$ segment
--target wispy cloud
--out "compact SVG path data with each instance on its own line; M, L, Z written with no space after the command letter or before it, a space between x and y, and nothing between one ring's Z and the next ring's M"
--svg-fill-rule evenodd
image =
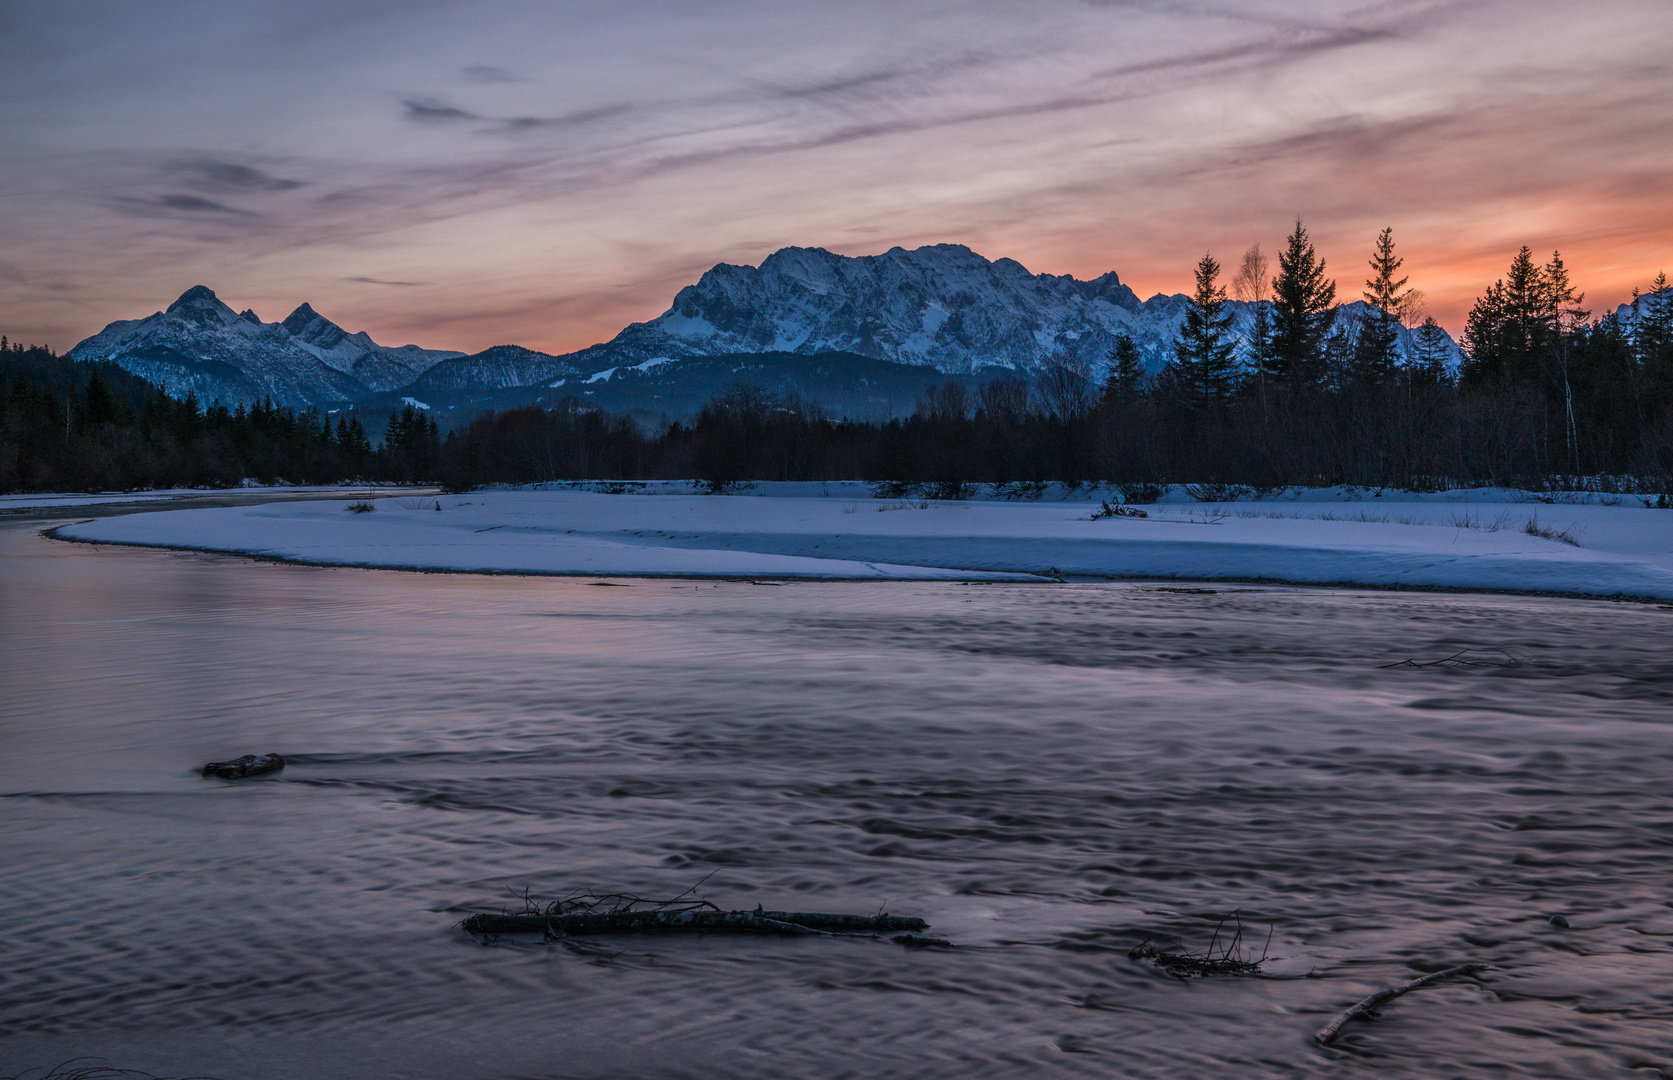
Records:
M1439 308L1466 306L1479 255L1521 240L1563 247L1593 295L1629 282L1673 247L1663 179L1673 168L1673 35L1661 0L1611 0L1579 17L1556 0L968 0L954 5L760 0L739 7L647 0L632 12L498 0L390 6L385 0L297 0L264 12L226 5L166 26L116 8L96 26L46 3L7 12L8 125L0 135L0 195L7 208L7 259L31 272L0 295L0 321L70 341L189 276L277 306L337 281L357 320L383 334L444 323L484 344L508 340L559 350L610 336L619 320L655 315L679 285L716 260L756 262L776 244L817 244L859 253L945 240L1083 278L1113 269L1141 290L1174 291L1188 283L1191 253L1273 239L1301 211L1337 267L1358 263L1360 234L1394 223L1412 272ZM76 97L53 93L66 56L77 64ZM77 281L74 306L36 282ZM268 42L259 65L228 43Z
M478 119L474 113L431 99L407 99L403 101L406 117L410 120L422 122L469 120Z
M412 281L390 280L379 279L367 276L344 277L344 281L382 286L403 287L414 287L421 286L427 283Z
M579 110L570 113L549 117L525 116L513 117L503 121L505 128L515 132L527 132L543 130L563 130L593 123L600 120L620 117L632 110L630 105L623 103Z
M1198 71L1210 68L1243 64L1260 65L1283 65L1318 54L1398 39L1401 35L1394 29L1386 27L1345 27L1325 30L1305 29L1286 29L1261 40L1236 44L1224 47L1129 63L1095 73L1097 78L1116 79L1155 72L1180 71Z
M523 81L522 77L515 73L504 68L483 64L475 64L467 67L463 70L464 76L469 80L481 83L513 83Z
M241 209L195 195L178 193L144 197L117 197L109 200L110 204L125 213L145 217L171 217L184 215L193 216L209 215L218 217L251 218L256 216L253 212Z
M223 160L203 159L178 163L172 170L184 181L208 188L261 191L288 191L305 186L301 181L275 176L249 165Z

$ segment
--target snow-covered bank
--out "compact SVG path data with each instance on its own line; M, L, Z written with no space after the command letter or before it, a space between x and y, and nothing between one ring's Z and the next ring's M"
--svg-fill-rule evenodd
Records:
M300 496L368 491L374 493L380 488L390 488L389 484L291 485L261 485L248 482L237 487L225 488L179 488L124 492L55 492L0 495L0 512L18 510L167 501L189 498L218 498L255 495Z
M838 485L800 485L778 497L703 496L664 487L622 494L567 490L506 490L456 496L378 498L373 513L348 513L338 500L142 513L66 526L59 532L70 539L236 552L321 564L493 572L561 574L973 579L1049 575L1211 580L1244 579L1405 587L1528 591L1673 600L1673 512L1634 505L1509 505L1484 497L1481 505L1429 498L1344 503L1334 494L1261 503L1161 505L1147 508L1149 517L1090 520L1088 502L879 500ZM1579 537L1582 547L1525 532L1533 518L1542 528Z

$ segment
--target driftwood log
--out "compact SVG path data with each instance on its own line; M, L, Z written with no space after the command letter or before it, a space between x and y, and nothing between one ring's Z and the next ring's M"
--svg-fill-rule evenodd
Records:
M756 910L749 911L687 910L633 910L561 913L499 914L481 913L470 916L462 923L465 932L478 935L521 933L542 933L551 937L697 931L790 935L853 934L921 931L929 926L923 919L888 915L869 916Z
M201 776L214 776L225 779L235 779L278 771L285 767L284 759L277 753L259 755L245 755L235 760L220 762L210 762L201 768Z
M1327 1045L1337 1036L1344 1025L1356 1017L1363 1016L1379 1005L1425 985L1458 976L1469 975L1479 971L1488 969L1491 965L1470 963L1436 972L1378 992L1369 996L1340 1014L1329 1024L1316 1033L1315 1038L1322 1045Z

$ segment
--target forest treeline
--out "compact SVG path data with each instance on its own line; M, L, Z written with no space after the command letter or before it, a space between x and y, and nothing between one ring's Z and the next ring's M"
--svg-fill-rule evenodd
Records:
M0 491L103 490L237 485L246 479L312 484L361 479L408 481L440 476L441 439L435 422L409 406L391 415L376 450L359 418L337 418L313 409L299 411L265 402L229 409L218 402L203 407L192 394L180 399L112 364L77 362L41 347L22 347L0 336Z
M880 422L831 420L811 403L739 385L711 400L690 425L676 424L654 436L570 400L552 411L532 408L484 416L451 437L443 449L444 477L452 486L565 479L697 478L715 489L746 480L872 480L894 489L956 494L972 483L1073 482L1237 484L1258 488L1342 484L1428 489L1488 483L1533 487L1603 483L1666 491L1673 482L1673 292L1659 276L1634 323L1586 313L1559 254L1540 264L1526 247L1472 309L1455 366L1446 336L1432 318L1419 318L1421 295L1408 288L1389 229L1374 242L1364 292L1367 314L1347 317L1304 226L1297 221L1272 275L1258 246L1247 253L1228 287L1254 308L1254 326L1241 346L1233 334L1219 262L1206 254L1196 267L1196 288L1166 367L1147 376L1133 341L1119 338L1102 380L1073 356L1050 360L1031 383L1000 376L973 390L954 380L930 390L911 417Z
M1473 306L1454 366L1447 338L1408 285L1389 229L1373 243L1361 314L1347 314L1304 226L1298 221L1272 269L1258 246L1248 251L1226 285L1212 255L1199 260L1191 302L1165 367L1147 375L1133 341L1119 337L1102 379L1072 355L1050 359L1029 383L1006 373L978 386L952 379L929 390L910 417L878 421L830 419L816 404L742 384L718 394L691 420L653 431L575 400L487 414L442 438L433 420L410 406L392 414L375 448L358 421L264 405L233 410L175 398L109 365L73 363L41 349L0 348L0 490L232 485L245 478L313 483L353 479L439 481L459 490L491 482L696 478L715 490L748 480L870 480L890 488L956 496L973 483L1091 482L1237 484L1257 488L1341 484L1429 489L1487 483L1532 487L1601 484L1664 491L1673 486L1673 293L1661 275L1633 321L1588 313L1558 252L1541 262L1525 247ZM1254 324L1241 340L1232 334L1228 295L1251 304Z

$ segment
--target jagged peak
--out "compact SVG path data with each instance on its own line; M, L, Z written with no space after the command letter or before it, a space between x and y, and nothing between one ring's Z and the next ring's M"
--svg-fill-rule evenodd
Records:
M221 306L219 300L214 291L203 285L195 285L184 292L167 310L171 313L182 307L191 307L195 308Z
M281 324L287 332L294 334L305 328L316 320L322 318L307 302L303 302L284 319Z

